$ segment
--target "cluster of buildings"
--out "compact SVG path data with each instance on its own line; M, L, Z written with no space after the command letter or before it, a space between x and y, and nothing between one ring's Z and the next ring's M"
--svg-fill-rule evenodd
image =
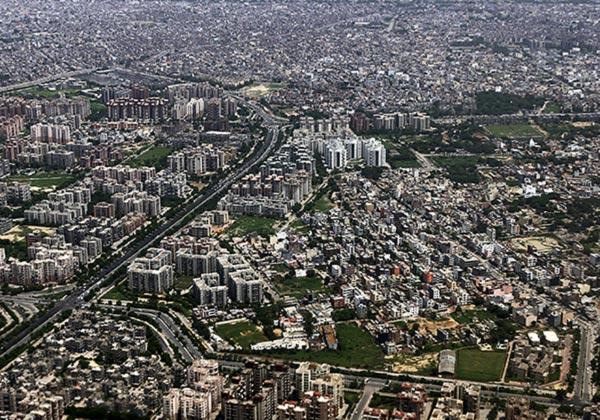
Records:
M336 138L327 140L323 147L324 162L327 167L332 170L341 169L345 168L350 161L362 159L366 166L381 167L386 166L386 149L382 142L373 138L365 139L361 139L357 137L351 137L347 138Z
M89 187L77 185L77 186L67 188L49 193L47 198L33 205L24 211L24 216L27 223L37 225L45 225L56 226L71 223L81 219L88 214L88 204L91 200L93 192Z
M207 83L176 85L167 87L167 96L172 104L172 115L175 120L196 120L204 117L214 126L213 129L225 128L229 127L225 121L237 115L238 108L236 100L228 96L224 96L222 88L213 86Z
M211 144L203 144L197 146L187 147L172 154L168 158L168 167L174 173L179 173L184 172L192 176L200 176L211 172L215 172L226 167L229 162L234 158L235 154L233 150L221 147Z
M264 281L261 274L240 255L231 254L221 249L217 241L209 236L212 228L210 224L199 224L190 226L190 235L164 238L159 248L151 248L144 257L136 258L128 269L128 285L130 289L139 293L165 293L172 287L175 276L188 276L193 278L191 295L201 308L224 308L231 302L246 304L262 303L264 296Z
M112 99L107 103L108 111L108 119L112 121L128 120L147 121L159 122L167 117L167 100L159 97L148 97L139 99L127 98Z
M25 127L24 122L24 118L20 115L14 115L9 117L4 116L0 116L0 138L4 139L8 139L13 138L19 135L23 131Z
M219 372L219 366L218 362L213 360L199 359L193 361L191 365L187 368L186 382L185 386L177 388L171 388L167 394L163 397L162 404L162 417L169 420L188 419L210 419L221 411L225 379Z
M28 168L37 167L56 169L69 169L79 167L87 168L122 159L123 155L120 146L111 142L102 141L102 136L96 137L85 135L82 125L83 118L87 117L86 112L74 110L69 107L52 110L50 116L42 112L38 115L33 115L26 117L16 115L10 118L27 119L27 123L32 123L29 128L30 132L28 137L21 135L22 128L9 135L3 149L3 155L10 162L17 166ZM90 103L86 102L88 109Z
M266 160L261 166L258 174L246 175L239 181L232 185L229 192L218 204L219 209L226 210L234 214L248 214L278 217L283 217L290 212L295 205L299 205L307 199L313 190L312 179L315 169L314 156L311 149L305 144L299 141L284 144L277 153Z
M344 404L344 381L342 375L331 372L329 366L309 363L302 363L294 369L286 365L269 365L257 362L247 362L241 370L231 377L230 385L225 388L223 398L223 410L222 414L226 420L263 419L277 418L279 420L295 419L308 420L332 420L341 415Z
M89 99L81 97L71 98L66 98L62 97L53 99L27 99L20 96L0 97L0 117L7 121L13 117L20 117L20 120L15 118L14 123L19 125L23 128L24 121L37 121L46 117L50 118L60 116L67 116L73 119L85 119L91 114Z
M133 213L127 214L121 217L115 217L113 204L107 204L100 212L96 206L102 206L99 204L94 207L94 217L87 217L75 222L57 227L57 232L63 235L68 243L77 244L89 237L100 239L104 251L113 250L120 245L122 241L128 237L141 227L145 225L148 220L147 216L142 213Z
M451 419L464 420L476 420L479 418L481 393L480 387L473 385L450 383L443 383L441 391L441 395L438 399L436 404L429 418L437 420Z
M401 383L395 397L397 402L396 407L392 409L379 408L375 407L367 407L363 412L361 418L368 420L390 420L394 419L403 420L418 420L426 418L427 414L427 409L426 404L428 400L427 392L423 386L406 383Z
M0 206L19 206L24 204L30 201L32 197L30 185L26 183L16 182L0 182Z
M29 253L29 261L20 261L13 258L3 262L4 272L3 281L27 285L38 283L63 282L72 278L75 271L79 266L85 266L109 250L115 250L122 244L124 239L146 224L149 219L158 217L162 214L161 197L171 197L186 198L191 192L184 173L177 174L166 171L157 172L154 168L133 168L121 166L111 167L100 166L93 169L89 176L66 188L48 193L46 198L32 205L23 212L25 222L30 225L56 226L56 232L60 242L56 248L68 250L72 254L64 259L70 263L62 264L58 250L50 255L59 262L52 266L42 269L40 265L51 257L43 253ZM28 185L16 183L6 184L0 184L1 198L9 205L21 205L31 200L31 193ZM48 241L44 237L41 242Z
M218 240L214 237L214 233L229 225L229 213L216 210L204 214L182 230L181 235L165 237L157 248L150 248L144 257L136 258L128 269L128 285L131 290L140 293L164 293L171 289L175 276L187 276L193 279L191 293L194 300L203 308L223 308L231 302L246 304L262 303L264 296L264 281L260 272L253 267L241 255L233 254L221 248Z
M537 332L532 331L527 334L527 338L520 336L513 342L511 356L508 367L508 373L511 379L521 381L531 380L537 383L545 383L559 380L562 363L562 358L560 354L560 349L565 345L564 341L561 343L556 333L551 330L543 331L543 344ZM552 374L556 372L558 376Z
M77 310L59 328L45 336L41 343L15 360L8 368L0 372L0 415L10 418L59 419L65 415L65 407L84 408L103 407L115 412L126 412L141 416L146 415L160 408L162 397L173 386L174 370L163 363L158 355L148 353L149 348L147 327L95 311Z
M96 144L81 133L82 122L89 117L91 112L89 99L81 97L69 98L60 97L53 99L25 99L19 96L0 99L0 136L6 140L3 149L3 157L13 165L26 168L38 167L53 169L69 169L77 166L88 167L123 158L119 149L109 144ZM24 132L26 125L29 129L29 135L25 136Z
M4 248L0 248L0 282L21 285L27 287L39 285L62 283L72 280L78 268L88 264L101 254L102 248L101 242L95 238L87 238L76 245L66 243L64 237L60 235L52 235L43 237L38 233L28 234L27 245L28 261L23 261L13 258L7 258Z
M327 168L333 170L342 170L351 162L362 160L366 166L381 167L387 166L385 145L380 140L373 138L364 138L356 135L349 127L347 119L335 118L315 120L311 117L302 117L300 123L300 128L294 131L293 136L312 150L314 154L321 155Z
M116 214L120 215L135 212L144 213L150 217L154 217L161 213L161 203L160 198L170 197L175 198L186 198L193 192L187 182L187 177L185 173L178 173L169 169L158 171L152 167L142 167L136 168L123 165L94 167L89 175L95 191L111 196L112 204L115 209ZM98 203L103 205L106 203Z
M30 141L35 142L65 144L71 140L71 130L69 125L59 124L48 124L38 123L30 126Z
M128 275L128 287L133 291L140 293L162 293L168 290L172 287L174 278L174 271L171 262L172 259L170 251L165 249L153 248L149 248L145 256L136 258L129 266L127 271Z
M404 130L408 130L419 133L425 132L431 130L431 119L429 115L419 112L395 112L393 113L385 113L375 114L371 117L361 113L355 113L351 115L349 126L357 134L369 133L396 132Z

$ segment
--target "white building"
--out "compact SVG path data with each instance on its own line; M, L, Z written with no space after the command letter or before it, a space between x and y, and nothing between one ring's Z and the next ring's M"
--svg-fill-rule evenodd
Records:
M327 142L324 147L325 161L327 167L332 170L345 167L347 163L347 151L346 147L344 143L341 139L332 139Z
M369 166L376 166L378 167L386 165L386 150L384 145L380 141L373 138L362 140L362 155L366 165Z

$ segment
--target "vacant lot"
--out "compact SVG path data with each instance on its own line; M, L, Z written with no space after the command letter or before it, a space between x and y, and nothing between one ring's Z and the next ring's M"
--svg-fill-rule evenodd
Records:
M52 235L56 233L56 229L49 227L38 226L18 225L14 225L11 229L0 236L0 240L15 242L25 241L27 234L36 231L40 232L44 236Z
M507 354L503 351L484 351L474 348L464 348L457 351L457 355L456 378L465 380L482 381L495 381L500 380L503 370Z
M226 323L218 325L215 328L216 333L225 340L234 345L238 345L245 350L249 350L252 344L255 344L259 342L266 341L267 339L259 328L255 325L246 320L241 320L238 322Z
M529 237L516 238L510 241L515 250L523 252L527 251L528 246L532 246L539 252L544 253L548 253L552 251L562 248L558 240L552 237L548 236L533 236Z
M393 371L397 373L424 373L430 366L434 366L437 374L437 368L438 352L434 352L432 353L427 353L423 355L407 355L403 354L397 355L390 359Z
M542 133L536 128L529 124L524 123L520 124L500 125L490 125L486 126L487 129L493 136L503 138L538 138L543 137Z
M285 351L269 353L275 357L299 361L313 361L319 363L324 363L349 367L364 368L375 368L383 366L383 354L380 348L376 344L372 336L356 324L348 323L350 324L337 324L336 327L339 344L339 350L324 350L316 352L306 351Z
M243 88L242 91L243 94L253 99L259 99L271 92L281 89L284 85L280 83L262 83L260 84L254 84Z

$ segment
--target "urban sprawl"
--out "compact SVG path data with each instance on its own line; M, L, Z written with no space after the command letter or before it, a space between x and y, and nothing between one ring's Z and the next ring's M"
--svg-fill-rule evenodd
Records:
M0 419L393 420L600 419L600 4L592 0L575 2L535 1L266 1L3 0L0 7Z

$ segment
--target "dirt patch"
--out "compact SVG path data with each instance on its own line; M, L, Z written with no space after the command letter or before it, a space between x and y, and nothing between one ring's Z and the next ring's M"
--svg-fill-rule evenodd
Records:
M421 356L404 355L394 356L392 359L392 371L398 373L415 373L420 372L437 363L438 357L438 353L429 353Z
M202 190L205 186L205 184L199 181L193 181L189 182L190 185L198 190Z
M247 96L254 99L259 99L265 96L271 92L281 89L283 87L281 84L273 83L262 83L260 84L256 84L243 88L242 92Z
M52 235L57 231L53 228L40 226L36 226L16 225L2 235L0 235L0 240L6 240L11 242L15 242L24 241L27 234L31 232L38 231L42 233L42 235Z
M460 324L451 318L440 320L432 321L424 318L420 318L415 322L419 324L419 333L424 334L430 333L434 335L437 334L438 329L452 329L459 328Z
M590 121L575 121L577 122L572 122L572 125L575 127L583 128L588 127L590 127L594 125L594 122Z
M560 242L556 239L552 237L544 236L530 236L532 237L514 238L510 243L513 248L517 251L523 252L527 251L528 246L532 246L540 252L544 253L548 253L554 250L561 248Z

